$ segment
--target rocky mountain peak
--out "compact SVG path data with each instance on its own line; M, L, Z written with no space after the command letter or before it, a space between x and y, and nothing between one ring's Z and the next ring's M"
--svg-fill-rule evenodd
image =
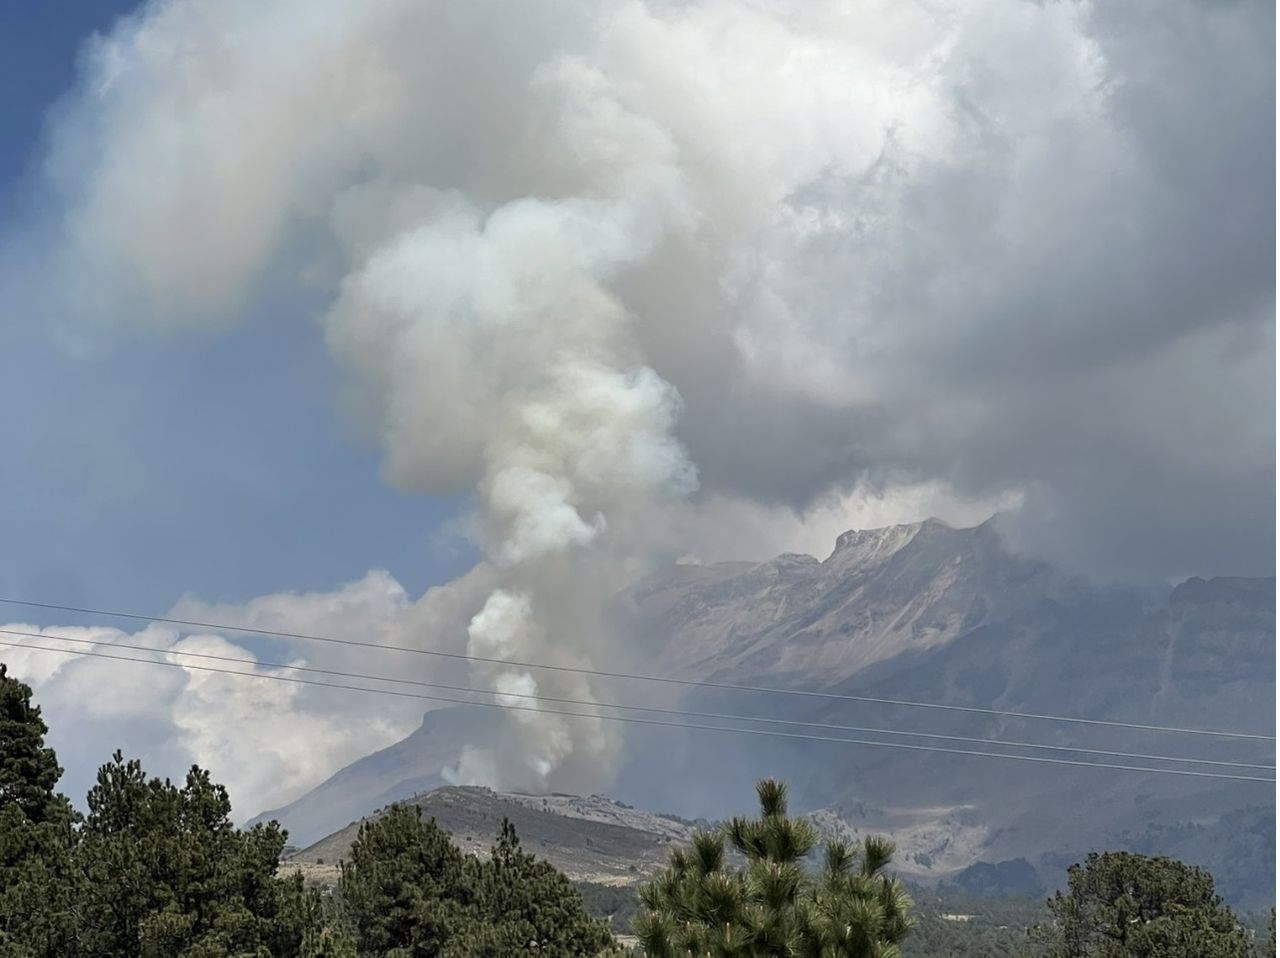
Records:
M994 527L994 518L972 527L955 527L942 520L930 517L921 521L877 528L848 530L838 537L828 562L837 563L843 567L884 561L909 547L928 548L939 554L951 551L961 553L976 549L1003 551L1003 546Z

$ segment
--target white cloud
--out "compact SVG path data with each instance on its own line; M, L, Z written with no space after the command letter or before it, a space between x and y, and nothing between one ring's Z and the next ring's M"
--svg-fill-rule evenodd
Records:
M709 497L687 513L682 524L685 561L708 562L742 560L762 561L782 553L808 554L823 560L830 554L839 535L851 529L872 529L918 521L922 517L936 517L958 528L974 526L997 514L1016 517L1024 504L1023 492L1015 490L1002 495L975 499L962 498L941 482L900 482L877 488L866 485L821 499L801 512L785 506L764 506L742 498L726 496Z
M481 567L449 585L430 590L415 603L386 572L375 572L329 593L267 595L241 605L214 605L187 598L173 610L173 617L340 638L373 645L356 647L289 639L266 641L232 631L181 633L174 627L152 625L134 633L103 627L36 627L19 623L0 626L5 631L41 634L41 639L0 635L5 641L179 663L182 668L141 665L118 660L5 648L3 658L13 675L29 683L51 729L51 740L74 773L64 785L78 801L87 787L87 772L119 749L142 758L149 773L178 777L190 763L200 764L230 790L238 820L292 800L346 764L403 738L437 702L277 681L235 677L204 669L225 669L318 682L433 694L430 689L292 671L264 663L463 685L466 673L447 659L375 649L379 644L458 651L464 646L466 623L484 597L489 573ZM144 648L248 660L248 665L192 656L153 654ZM111 643L114 649L59 641L54 636Z

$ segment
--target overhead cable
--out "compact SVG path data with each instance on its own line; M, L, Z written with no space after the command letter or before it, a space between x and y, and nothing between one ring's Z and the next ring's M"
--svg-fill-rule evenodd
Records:
M669 715L678 717L750 722L833 731L878 734L1083 754L1092 754L1119 758L1274 771L1275 765L1132 752L966 736L931 732L845 725L818 721L813 722L731 713L722 713L566 698L526 693L506 692L389 676L262 661L258 659L197 652L164 647L122 643L0 628L0 635L53 640L81 645L122 649L252 666L257 668L292 671L352 679L408 685L416 687L529 700L555 704Z
M885 698L807 689L793 689L612 671L473 655L457 652L379 643L329 636L115 611L0 597L0 604L5 604L90 615L150 622L283 639L334 644L392 652L413 654L539 670L588 675L596 677L745 692L797 696L966 713L1157 732L1269 741L1275 741L1274 735L1212 729L1177 727L1087 718Z
M1064 759L898 742L889 742L769 730L706 725L612 715L604 715L493 702L481 702L392 689L382 689L251 672L154 659L143 659L109 653L38 646L23 642L0 641L1 646L73 656L100 658L154 666L190 670L299 685L342 689L366 693L448 703L456 705L565 716L593 721L607 721L628 724L827 742L849 745L950 754L1075 767L1120 770L1201 778L1276 784L1276 778L1203 771Z

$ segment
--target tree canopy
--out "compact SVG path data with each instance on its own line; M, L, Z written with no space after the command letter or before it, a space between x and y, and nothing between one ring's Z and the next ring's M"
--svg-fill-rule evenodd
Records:
M550 865L522 852L514 827L504 818L499 839L486 860L463 856L433 820L424 821L417 806L395 805L379 818L362 824L348 861L343 864L338 890L353 919L360 954L382 958L507 958L554 955L570 958L591 958L612 945L613 939L604 923L589 916L576 889Z
M1073 865L1068 871L1068 890L1057 892L1048 904L1053 920L1036 933L1051 958L1247 958L1253 954L1252 944L1235 916L1216 893L1212 877L1206 871L1171 859L1121 851L1090 854L1082 864Z
M812 874L804 863L817 844L817 833L808 821L788 816L785 784L771 779L758 783L760 814L757 819L735 818L722 831L697 833L691 846L673 853L669 867L641 892L646 910L635 920L636 932L651 958L675 958L688 955L712 958L891 958L899 954L898 944L911 928L910 903L900 883L886 874L894 846L885 838L867 838L859 849L834 840L823 847L820 868ZM745 862L736 868L728 863L726 840Z
M77 921L74 909L80 889L72 859L78 818L68 799L55 790L62 771L53 750L45 745L46 726L26 684L10 677L4 664L0 662L0 957L61 958L72 953Z
M296 891L276 874L286 835L275 823L239 831L230 820L231 802L224 787L212 782L208 772L193 766L182 785L146 776L137 760L125 761L118 751L100 770L88 798L88 813L81 831L77 856L84 879L80 941L86 954L106 958L207 958L225 955L270 955L296 952L301 938L300 916L290 899Z

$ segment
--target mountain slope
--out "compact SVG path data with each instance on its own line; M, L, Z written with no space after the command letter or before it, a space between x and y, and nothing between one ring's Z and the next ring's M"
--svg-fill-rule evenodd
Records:
M919 523L843 533L827 560L788 554L757 565L729 564L707 567L674 566L636 585L623 599L623 621L650 662L658 662L668 674L728 680L767 675L776 684L830 684L852 675L871 664L905 652L940 646L981 625L1007 620L1047 597L1068 593L1070 584L1045 564L1012 556L1003 549L992 521L971 529L954 529L935 519Z
M422 809L423 818L433 818L465 853L485 855L499 835L503 818L511 820L525 850L549 861L573 880L605 884L632 883L654 873L666 860L672 847L690 839L692 826L674 819L639 811L601 797L584 798L561 795L537 796L495 793L491 789L472 787L443 787L408 798L407 802ZM297 864L331 866L348 857L361 823L354 822L289 857ZM369 810L375 820L381 811Z
M1007 552L991 524L963 530L932 522L842 534L831 557L782 556L768 562L669 567L632 586L615 604L629 657L604 667L740 684L825 690L850 695L1151 725L1248 729L1270 734L1275 700L1275 579L1191 579L1162 599L1131 591L1095 588ZM787 778L799 809L821 810L833 828L892 832L900 843L900 867L916 879L947 878L980 861L1028 860L1052 884L1065 862L1093 847L1139 845L1213 856L1212 838L1245 821L1264 840L1260 821L1274 820L1274 791L1260 784L821 742L632 726L627 729L626 761L609 791L633 805L710 819L749 810L752 783L766 773ZM1274 764L1274 745L966 712L917 709L818 698L614 683L600 691L601 699L819 723L1131 752ZM430 712L419 732L343 770L316 790L276 813L299 844L310 842L381 805L435 787L463 744L502 734L502 716L482 709ZM1264 848L1232 865L1239 888L1265 888L1275 865ZM1037 758L1149 766L1147 760L1021 748L1011 751ZM960 747L955 741L847 733L846 737Z
M354 762L287 806L262 812L248 824L276 820L286 826L291 844L305 847L348 822L358 821L375 809L393 802L447 784L441 773L455 763L463 741L482 742L495 740L503 732L502 715L494 710L447 708L427 712L420 727L404 740Z

